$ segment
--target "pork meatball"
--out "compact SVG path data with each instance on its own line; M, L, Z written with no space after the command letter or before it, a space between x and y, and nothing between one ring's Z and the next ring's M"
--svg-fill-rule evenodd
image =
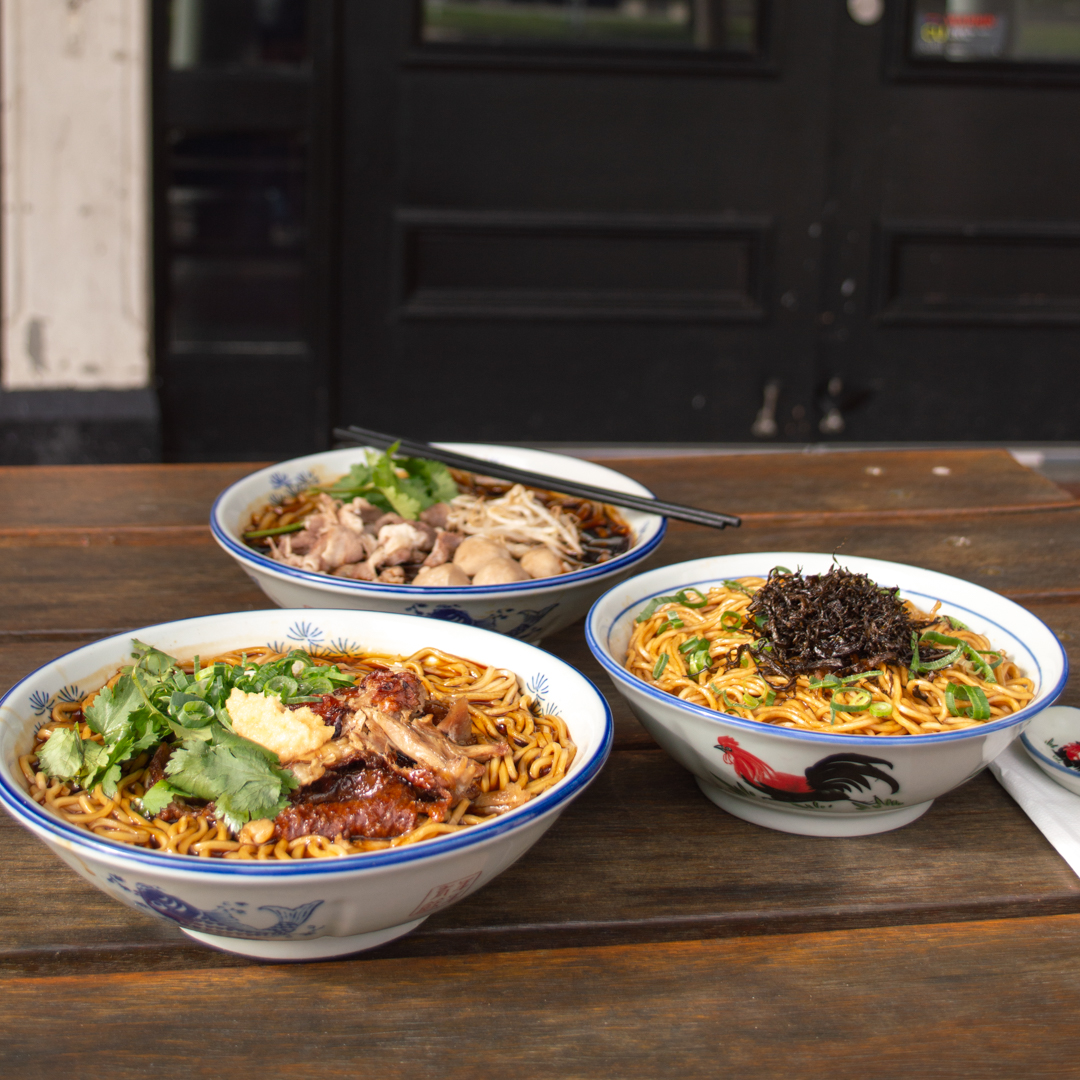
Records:
M446 562L436 566L422 566L411 584L420 586L437 587L451 587L466 586L470 584L470 578L454 563Z
M529 580L529 575L514 559L506 557L492 559L482 565L473 576L472 583L476 585L495 585L525 580Z
M565 571L565 567L560 558L550 549L544 546L540 546L527 552L521 557L520 565L533 579L558 576Z
M511 557L507 549L500 543L478 536L469 536L458 546L452 561L466 574L471 577L485 564L495 559L510 559Z

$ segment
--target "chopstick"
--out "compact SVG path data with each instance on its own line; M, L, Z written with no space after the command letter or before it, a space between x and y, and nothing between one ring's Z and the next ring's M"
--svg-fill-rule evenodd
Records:
M730 526L737 527L742 523L738 517L615 491L484 460L444 449L425 442L401 438L354 425L344 428L335 428L334 435L339 439L386 448L398 442L400 451L410 456L434 459L454 468L613 505L720 529Z

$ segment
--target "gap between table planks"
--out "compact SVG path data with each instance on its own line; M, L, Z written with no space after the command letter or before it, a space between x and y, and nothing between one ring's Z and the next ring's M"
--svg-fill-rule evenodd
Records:
M649 1078L738 1076L741 1080L869 1075L885 1080L1076 1075L1078 1042L1073 1021L1080 1006L1080 915L832 932L721 941L545 950L509 955L344 961L333 964L20 978L5 981L0 1011L5 1033L0 1062L10 1074L28 1078L64 1076L140 1080L146 1077L310 1077L401 1076L469 1080L484 1076Z

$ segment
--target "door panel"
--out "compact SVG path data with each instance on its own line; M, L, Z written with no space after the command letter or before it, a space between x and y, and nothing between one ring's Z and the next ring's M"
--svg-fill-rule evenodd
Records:
M769 382L780 386L775 427L781 438L808 438L816 360L819 239L814 230L824 195L829 55L813 10L793 5L785 14L793 39L813 39L819 47L782 50L738 69L703 68L671 51L640 58L610 50L568 50L528 51L532 66L505 68L475 48L426 50L416 22L399 3L346 5L345 125L344 266L342 418L434 437L460 434L461 414L486 438L749 440ZM415 373L406 393L395 392L392 371ZM375 42L398 41L397 56L375 55Z
M869 28L844 19L838 28L833 117L835 144L825 236L830 254L823 299L822 408L840 413L834 438L986 439L1075 439L1080 432L1075 406L1080 335L1080 143L1069 135L1077 128L1077 85L1067 80L1045 81L1047 70L983 57L961 63L944 57L932 62L907 50L921 13L898 4L893 20ZM1037 79L1018 81L1029 70Z

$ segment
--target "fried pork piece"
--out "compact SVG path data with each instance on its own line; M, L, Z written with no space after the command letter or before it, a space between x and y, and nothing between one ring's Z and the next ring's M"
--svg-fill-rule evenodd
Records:
M409 782L379 766L369 767L365 765L353 771L329 774L300 794L301 798L279 814L275 821L274 839L292 840L302 836L319 835L331 839L341 836L361 836L369 838L388 838L401 835L415 828L418 816L423 813L437 820L442 820L450 800L448 794L437 800L423 800Z
M292 797L292 803L274 822L274 837L290 839L303 835L384 837L398 835L413 829L418 813L441 821L450 805L461 798L474 796L484 767L478 763L510 752L506 743L471 745L471 723L467 702L458 698L449 707L431 700L423 683L410 671L377 670L368 674L357 687L329 694L309 707L335 728L336 735L316 751L288 765L302 786Z

